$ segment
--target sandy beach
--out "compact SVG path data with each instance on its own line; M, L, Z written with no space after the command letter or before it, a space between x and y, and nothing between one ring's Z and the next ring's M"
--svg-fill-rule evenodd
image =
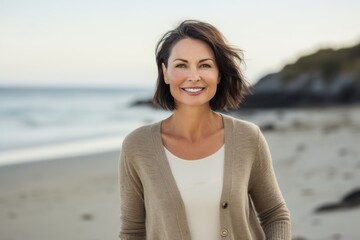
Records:
M119 197L118 190L117 161L119 152L113 152L104 154L30 163L0 167L0 240L7 240L27 239L40 240L74 239L83 240L117 239L117 234L119 227Z
M315 213L315 209L321 205L338 201L350 191L360 187L360 106L350 106L346 107L285 110L249 111L240 114L232 113L236 117L251 121L261 126L271 149L275 169L280 186L291 213L294 239L311 239L315 240L336 239L360 239L360 231L358 220L360 216L360 206L331 212ZM0 167L0 240L7 240L61 240L65 239L84 240L117 239L119 228L118 158L120 151L107 153L38 162L12 165Z

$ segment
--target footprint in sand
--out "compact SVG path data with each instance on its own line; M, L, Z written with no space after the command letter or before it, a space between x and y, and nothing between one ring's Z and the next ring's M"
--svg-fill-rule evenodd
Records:
M94 215L93 215L90 213L85 213L81 215L81 219L84 221L92 221L94 219Z

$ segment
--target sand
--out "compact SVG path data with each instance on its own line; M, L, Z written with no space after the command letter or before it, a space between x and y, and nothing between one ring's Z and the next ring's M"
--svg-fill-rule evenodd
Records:
M324 213L314 213L315 209L322 204L339 201L343 195L360 186L360 106L352 106L342 108L254 111L233 115L254 122L263 127L264 134L269 143L274 161L274 166L280 186L291 213L294 239L360 239L360 230L358 220L360 216L360 207ZM0 240L55 240L72 239L76 240L117 239L119 228L118 158L119 152L101 154L6 166L0 167Z
M118 152L90 156L22 164L2 167L0 169L0 240L9 240L25 239L32 240L58 240L62 239L87 240L117 239L119 224L119 203L117 167Z

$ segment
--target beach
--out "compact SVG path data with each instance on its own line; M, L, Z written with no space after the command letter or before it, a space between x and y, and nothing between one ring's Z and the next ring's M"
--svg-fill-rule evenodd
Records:
M119 228L119 197L118 190L117 161L119 152L112 152L79 157L5 166L0 168L0 239L5 240L28 239L95 239L115 239Z
M269 144L273 159L273 164L279 184L291 214L293 238L321 240L330 239L360 239L360 231L357 220L360 216L360 207L336 210L328 212L316 213L315 209L324 204L340 201L342 197L350 191L360 187L360 109L358 105L343 107L300 109L253 110L242 113L232 112L233 116L254 122L260 126ZM120 205L118 175L119 150L95 154L70 157L48 161L21 163L0 167L0 240L6 240L61 240L65 239L84 240L117 239L120 224L119 213Z

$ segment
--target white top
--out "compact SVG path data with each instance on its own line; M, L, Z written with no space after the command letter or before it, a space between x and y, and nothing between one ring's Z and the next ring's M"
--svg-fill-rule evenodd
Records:
M185 160L177 157L165 148L165 152L173 175L175 179L184 204L192 240L219 240L220 224L220 203L223 181L224 159L224 145L216 153L204 158L196 160Z

